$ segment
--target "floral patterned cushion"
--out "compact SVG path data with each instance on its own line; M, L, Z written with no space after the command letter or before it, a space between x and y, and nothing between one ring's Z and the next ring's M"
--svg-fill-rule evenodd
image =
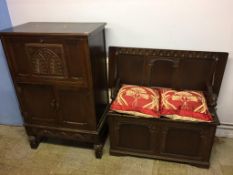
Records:
M178 91L170 89L160 89L161 100L160 105L160 112L162 116L168 117L172 119L186 120L193 121L205 121L209 122L213 120L211 115L208 109L205 98L202 92L192 91Z
M131 114L138 116L147 117L158 117L160 116L159 111L159 94L158 90L146 87L133 85L123 85L119 91L116 98L113 102L111 106L111 110L122 113Z

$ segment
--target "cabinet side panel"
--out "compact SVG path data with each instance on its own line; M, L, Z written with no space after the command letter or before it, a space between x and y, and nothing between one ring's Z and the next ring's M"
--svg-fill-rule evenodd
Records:
M0 80L1 78L0 87L1 91L0 94L1 98L0 103L1 101L0 112L0 123L3 124L11 124L22 125L23 123L22 115L21 115L19 107L19 103L17 100L17 93L15 92L14 85L13 71L12 71L9 59L9 56L7 52L6 38L1 37L0 46Z
M90 38L89 37L90 54L92 69L93 87L95 102L96 113L97 119L97 123L99 122L102 115L103 114L108 103L108 97L107 78L107 70L106 63L107 57L106 59L105 39L105 34L104 30L103 30L98 33Z

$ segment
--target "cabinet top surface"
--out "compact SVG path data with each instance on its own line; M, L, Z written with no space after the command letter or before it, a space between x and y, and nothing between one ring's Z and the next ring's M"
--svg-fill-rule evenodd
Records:
M24 34L62 34L86 36L98 30L99 30L103 29L106 24L107 23L79 23L51 22L30 22L21 25L10 28L0 31L0 35L5 35Z

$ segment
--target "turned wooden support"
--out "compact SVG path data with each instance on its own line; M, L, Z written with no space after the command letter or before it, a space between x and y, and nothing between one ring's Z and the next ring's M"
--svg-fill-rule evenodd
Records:
M30 136L28 137L30 144L31 148L33 149L37 149L39 145L40 141L40 138L39 138L35 136Z
M98 159L102 158L103 152L103 144L95 144L94 146L95 154L96 158L100 158Z

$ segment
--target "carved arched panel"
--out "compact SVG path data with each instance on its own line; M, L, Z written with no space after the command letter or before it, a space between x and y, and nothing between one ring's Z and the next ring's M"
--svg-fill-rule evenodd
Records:
M29 43L31 44L26 44L26 51L31 67L32 74L46 76L61 76L61 77L65 76L65 66L64 55L63 46L60 44L39 44Z

